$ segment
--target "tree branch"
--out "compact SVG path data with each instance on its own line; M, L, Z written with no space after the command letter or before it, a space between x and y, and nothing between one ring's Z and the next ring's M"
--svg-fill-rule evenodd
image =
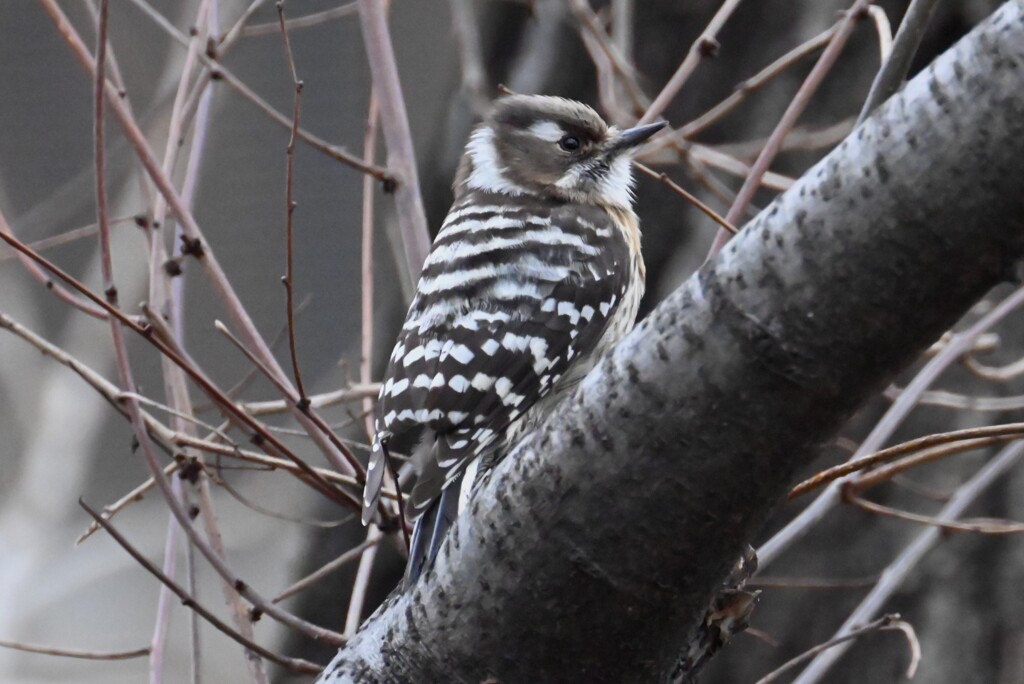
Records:
M730 242L721 253L663 303L607 356L551 418L490 474L455 524L432 569L410 592L394 594L329 665L322 681L573 681L662 682L675 678L677 661L730 567L789 487L796 469L808 463L858 406L882 388L994 285L1011 273L1024 245L1024 1L1010 2L910 83Z

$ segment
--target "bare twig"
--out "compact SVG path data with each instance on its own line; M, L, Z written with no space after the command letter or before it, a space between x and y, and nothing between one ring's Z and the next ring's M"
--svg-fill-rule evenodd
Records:
M968 355L963 358L964 365L973 373L982 378L996 382L1004 382L1010 380L1019 376L1024 375L1024 357L1004 366L998 367L994 367L985 365L976 360L973 356Z
M69 230L54 236L26 243L37 251L42 251L67 244L96 235L98 230L97 224L92 224ZM126 217L113 218L109 220L111 227L135 223L140 220L139 217ZM18 254L15 250L2 249L0 253L0 263L19 258Z
M703 114L675 131L675 135L681 138L691 138L722 118L741 104L751 95L767 83L807 57L827 45L834 35L838 27L837 23L785 53L751 77L738 84L730 95ZM658 143L665 144L673 137L661 135Z
M378 526L372 523L368 526L366 539L364 543L366 547L361 555L354 582L345 622L344 633L347 638L351 638L358 628L362 621L362 615L366 600L374 563L377 555L378 543L383 534Z
M836 633L835 637L843 637L877 613L931 548L935 546L943 536L942 529L931 527L922 532L884 571L878 583L850 615ZM937 516L950 521L958 517L993 483L1017 463L1024 449L1024 442L1008 446L984 466L968 481L962 485ZM801 674L794 684L814 684L820 681L848 647L844 644L834 649L819 654Z
M851 494L846 500L863 510L873 513L916 523L935 526L946 532L973 532L990 535L1018 534L1024 532L1024 524L992 519L966 519L960 522L913 513L867 500L857 494Z
M742 0L725 0L702 33L691 46L686 56L669 81L655 99L641 118L639 124L651 123L661 115L681 89L703 58L714 54L718 50L717 35Z
M929 435L902 443L867 456L852 459L843 464L825 470L802 482L791 490L789 498L795 498L852 473L860 471L882 463L886 463L908 454L938 446L958 442L992 437L1005 438L1024 438L1024 423L1012 423L959 430Z
M199 614L210 624L229 637L260 656L294 671L306 674L316 674L321 670L320 666L301 659L285 657L274 653L254 642L244 638L216 617L139 552L126 538L84 501L80 498L79 503L110 536L138 563L179 597L185 605Z
M769 684L778 680L781 675L813 657L834 647L851 641L872 633L883 631L901 631L907 639L911 652L911 660L906 672L906 677L911 679L914 675L921 657L919 642L911 625L900 619L899 614L890 614L855 629L844 635L836 637L814 647L796 657L791 659L772 672L759 679L756 684Z
M114 85L106 83L105 92L108 103L150 177L166 200L182 226L190 246L188 252L198 260L212 281L214 288L257 356L266 364L283 383L290 384L286 376L246 310L210 247L192 214L184 204L169 178L162 171L144 135L120 99ZM89 51L55 0L38 0L50 16L77 59L90 76L96 78L96 65ZM293 415L303 425L328 460L341 472L350 473L357 472L330 440L315 427L304 412L293 408ZM9 236L0 236L10 242Z
M380 536L372 540L368 538L359 544L305 577L296 582L272 599L275 604L282 601L306 589L362 555L365 550L380 541Z
M878 450L913 409L921 395L948 367L974 346L976 339L1009 314L1024 304L1024 286L1013 292L964 332L956 334L915 376L850 459L857 459ZM759 568L763 570L778 558L784 550L798 539L841 501L841 488L845 478L831 483L822 494L781 530L758 549Z
M100 308L93 305L70 292L64 287L55 281L42 269L29 258L19 252L15 251L16 256L32 277L42 284L56 296L66 303L92 317L102 320L107 320L107 314ZM0 237L15 239L12 228L0 210Z
M359 502L349 494L331 486L311 467L298 457L261 424L239 408L235 403L226 398L214 384L192 364L185 360L178 351L151 334L151 328L141 326L96 295L71 276L11 236L0 233L0 238L50 271L107 311L112 316L149 342L180 368L230 415L255 433L254 438L262 447L271 448L294 462L310 478L306 482L331 499L348 506L360 507ZM138 405L132 394L127 404L132 407Z
M361 274L361 342L359 371L361 384L368 385L372 382L372 369L374 338L373 331L374 295L373 283L374 207L373 185L364 178L363 186L362 215ZM375 86L371 91L364 142L364 158L369 164L374 162L377 139L379 108ZM365 428L368 438L372 441L375 433L373 416L374 406L373 395L366 395L361 402L365 418Z
M385 4L379 0L358 0L361 23L369 64L379 101L381 124L387 148L388 167L400 175L402 181L395 190L397 218L401 234L409 283L414 282L419 274L430 248L430 238L421 197L411 133L387 21Z
M880 62L883 63L887 60L891 52L893 39L891 25L887 15L884 9L876 5L871 5L868 9L868 13L875 26L878 37L879 44Z
M635 163L635 165L642 173L660 181L682 197L705 214L721 227L734 235L738 230L695 196L690 193L676 183L664 173L659 173L640 163Z
M294 156L301 111L301 95L304 84L298 77L287 29L283 1L277 3L278 18L287 62L294 87L293 114L290 136L286 151L286 274L282 279L286 292L286 310L290 356L298 397L297 407L302 411L309 407L309 401L302 380L298 359L295 331L294 276L294 213L296 206L293 193L294 177Z
M458 50L461 71L462 89L475 113L482 116L485 112L488 104L486 75L476 14L473 0L449 0L453 32ZM368 157L364 147L364 160L373 164L373 159Z
M0 648L6 648L19 651L54 656L90 660L124 660L148 656L151 651L148 647L130 651L114 652L102 652L87 650L76 650L26 644L12 641L0 640Z
M357 2L350 2L340 6L302 16L285 20L285 30L290 31L317 26L329 21L356 14L358 10ZM267 35L279 32L281 27L279 22L267 22L267 23L241 27L240 37L253 37Z
M897 31L891 51L874 80L857 121L858 125L880 104L897 91L909 71L910 65L923 37L926 28L940 0L912 0Z
M257 94L220 62L200 52L199 60L209 71L195 86L188 102L195 103L186 108L186 112L197 106L199 94L211 79L221 80L243 97L266 114L276 123L287 130L291 130L291 119L278 111ZM360 171L371 175L387 185L399 182L387 169L376 167L366 167L358 157L351 154L339 146L333 145L300 127L297 133L299 138L313 148L336 160ZM157 12L144 0L131 0L141 11L177 42L186 47L189 43L189 38L179 31L164 17ZM221 44L221 49L225 49L231 43L228 39L231 35L230 31ZM265 0L257 0L254 5L261 3ZM39 0L46 3L51 0ZM236 26L243 24L241 20Z
M618 96L614 88L602 87L604 107L620 118L633 118L649 106L650 101L638 84L636 72L625 53L614 44L601 25L600 21L586 0L570 0L570 7L580 23L581 36L590 51L591 40L612 69L602 80L607 81L612 80L623 87L633 104L630 112L620 112L621 107L616 104ZM597 54L591 49L591 57L598 58ZM628 35L628 26L625 31Z
M761 183L761 178L768 169L780 149L786 136L793 127L841 53L860 18L864 15L871 0L856 0L841 21L834 35L785 111L754 164L735 201L726 216L726 220L734 225L742 216L747 204L752 200ZM730 237L725 230L719 230L709 252L709 258L718 252Z

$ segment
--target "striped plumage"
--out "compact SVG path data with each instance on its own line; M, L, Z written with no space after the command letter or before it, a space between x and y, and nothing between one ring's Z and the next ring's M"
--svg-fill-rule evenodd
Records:
M643 290L644 268L639 249L639 227L631 206L631 151L661 126L656 125L621 131L607 127L591 108L558 97L514 96L499 99L491 116L473 133L455 183L455 200L426 260L415 296L389 362L380 395L376 438L368 472L363 522L372 518L382 481L384 451L414 454L420 473L410 499L409 516L417 521L407 580L412 582L437 551L447 527L475 483L480 464L489 465L551 408L560 394L584 376L601 354L632 326Z

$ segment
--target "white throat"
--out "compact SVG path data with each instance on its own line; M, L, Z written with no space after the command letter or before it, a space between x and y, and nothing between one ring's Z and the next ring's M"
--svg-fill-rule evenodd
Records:
M583 178L587 172L587 167L577 166L571 169L554 184L564 193L574 197L579 201L620 207L624 209L632 209L634 179L632 172L632 160L630 155L623 154L612 161L609 169L598 182L588 186L583 183Z

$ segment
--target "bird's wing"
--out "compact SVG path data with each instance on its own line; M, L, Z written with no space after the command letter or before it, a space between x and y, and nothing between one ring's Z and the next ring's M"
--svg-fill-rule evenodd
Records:
M632 267L629 247L610 215L596 207L525 202L517 207L475 207L470 212L454 207L427 260L414 302L389 363L379 403L380 435L390 441L428 431L437 435L436 464L445 475L442 481L414 489L412 515L422 510L469 460L498 445L506 429L549 391L574 364L587 357L595 348L624 295Z

